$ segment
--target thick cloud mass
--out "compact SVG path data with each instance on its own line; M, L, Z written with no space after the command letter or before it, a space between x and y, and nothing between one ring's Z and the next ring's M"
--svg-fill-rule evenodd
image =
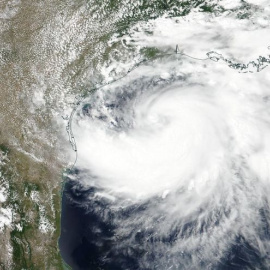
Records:
M78 109L72 123L78 150L77 171L74 192L74 203L84 207L90 216L87 240L93 251L90 264L111 269L270 269L269 199L270 185L270 110L269 104L270 90L269 69L250 73L257 70L253 65L247 66L246 73L239 73L238 69L230 68L223 57L217 63L209 59L202 61L179 55L171 55L138 67L124 78L102 88L85 100ZM217 50L235 63L255 60L260 55L267 56L266 30L253 22L244 20L236 26L232 19L208 19L203 23L190 23L187 19L178 23L163 18L148 24L144 29L153 31L152 37L137 30L129 40L139 46L156 46L163 49L179 44L179 50L200 57L212 50Z
M172 57L139 68L117 83L102 88L83 103L74 122L74 132L78 147L78 168L85 172L79 183L96 190L87 200L90 206L93 201L105 201L110 215L100 214L106 222L113 224L118 240L114 252L121 254L127 247L140 250L139 269L154 269L152 265L154 259L158 269L193 269L215 267L222 261L226 261L233 247L244 241L243 261L248 265L254 263L261 267L269 267L269 204L268 200L269 188L269 162L270 144L268 139L270 134L269 83L266 70L259 73L239 73L224 64L213 62L209 60L201 62L184 57L177 58ZM100 207L90 211L101 211Z

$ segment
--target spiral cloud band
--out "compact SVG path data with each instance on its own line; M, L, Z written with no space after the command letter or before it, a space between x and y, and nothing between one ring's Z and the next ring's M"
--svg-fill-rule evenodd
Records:
M270 269L270 210L269 206L270 182L270 106L269 56L244 66L247 61L256 60L261 55L267 55L267 29L254 22L243 20L236 25L235 20L225 18L209 18L197 24L197 19L178 21L161 18L142 27L142 31L136 31L129 37L125 37L125 44L133 43L137 46L154 46L166 50L171 49L172 44L179 44L179 50L185 50L185 54L168 55L139 66L122 79L101 88L83 100L71 121L78 152L78 158L70 178L73 183L71 199L75 205L82 208L90 218L85 220L89 264L104 269L160 269ZM207 60L196 59L209 52ZM143 34L143 30L152 31L153 35ZM211 52L218 48L220 53Z
M93 202L104 202L106 211L96 206L91 210L114 226L114 235L118 240L114 247L114 258L126 251L131 258L135 251L139 252L138 269L153 269L153 260L158 269L203 269L215 267L230 254L232 247L243 244L242 258L248 266L251 258L256 257L259 265L268 265L270 245L267 229L269 225L269 181L270 141L269 79L266 72L241 74L226 65L209 60L199 61L183 56L174 56L140 67L121 80L99 90L81 105L73 124L79 153L77 167L81 171L80 184L89 189L94 188L86 201L86 205L93 207Z

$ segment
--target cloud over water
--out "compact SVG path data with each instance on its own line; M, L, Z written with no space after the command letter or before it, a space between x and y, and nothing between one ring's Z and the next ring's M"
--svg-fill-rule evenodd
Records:
M248 68L246 74L230 67L226 61L198 60L182 55L171 55L140 66L122 79L100 89L84 100L73 119L73 129L78 149L77 169L78 189L89 190L81 203L86 209L112 228L110 247L100 255L99 260L109 265L116 257L124 269L266 269L270 267L269 215L270 163L270 110L269 104L270 88L269 71L267 67L260 72ZM159 48L167 48L178 43L181 51L194 53L197 58L210 51L215 50L235 62L243 63L255 60L261 55L268 57L265 29L255 25L249 32L249 22L244 22L236 28L230 24L230 20L208 22L203 25L183 23L162 19L151 24L154 34L149 38L141 33L132 35L132 41L139 46L150 45L154 41ZM91 244L104 247L105 239L101 234L99 241ZM136 260L136 268L129 265L132 259ZM244 40L251 40L249 44L239 42ZM263 37L258 44L257 36ZM169 24L171 31L165 31ZM97 234L102 229L96 227Z

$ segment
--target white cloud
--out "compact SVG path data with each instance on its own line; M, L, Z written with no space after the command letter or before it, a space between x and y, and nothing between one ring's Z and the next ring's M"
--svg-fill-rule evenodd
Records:
M265 69L259 73L240 73L236 70L229 68L225 61L216 62L209 60L202 61L179 55L172 55L139 67L123 79L100 90L87 99L83 105L90 103L87 114L81 112L73 119L73 129L78 148L78 167L89 171L89 175L81 180L87 185L103 188L102 197L110 197L115 208L128 204L137 204L147 201L148 205L143 213L135 213L125 220L115 220L118 234L124 237L130 234L135 237L135 229L149 230L154 231L155 239L167 238L173 232L175 236L172 246L160 241L155 246L146 241L142 244L145 249L152 249L158 254L163 254L157 261L161 269L168 269L175 264L179 266L179 256L182 256L183 269L191 269L190 264L197 270L202 257L206 265L215 265L224 255L230 244L241 234L246 240L253 242L253 247L270 261L267 251L270 243L261 238L260 229L264 224L259 210L264 208L269 209L268 197L270 186L269 154L270 118L269 100L270 92L269 69ZM131 35L130 41L138 47L151 46L172 51L178 43L180 50L194 57L205 58L207 52L213 50L236 62L247 63L261 56L269 57L268 29L249 21L223 17L216 18L206 15L191 14L177 22L173 19L162 18L137 26L141 29ZM141 259L141 267L149 268L147 255ZM145 34L142 29L153 31L153 35ZM129 239L118 245L127 245L133 240ZM171 261L165 254L169 254L177 261Z

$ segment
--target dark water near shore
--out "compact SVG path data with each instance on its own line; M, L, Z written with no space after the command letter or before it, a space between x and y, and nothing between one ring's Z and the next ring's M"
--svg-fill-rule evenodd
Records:
M144 270L161 269L160 267L155 267L155 255L152 256L153 264L153 268L140 268L138 263L144 251L129 246L121 250L121 253L115 251L119 241L114 235L115 229L112 222L104 222L104 219L99 211L92 211L91 207L98 209L106 208L106 204L87 201L96 190L90 189L79 188L75 182L70 181L65 184L62 200L61 236L59 240L59 245L62 257L67 264L74 270L102 270L132 270L140 269ZM219 264L214 267L207 267L202 263L199 269L236 270L243 270L254 269L267 270L264 259L260 255L257 250L252 247L252 243L249 243L240 235L230 247ZM270 238L269 229L264 232L265 239ZM140 235L139 241L146 241L144 235ZM133 245L137 246L138 242Z
M94 269L114 270L139 269L136 261L136 257L123 254L114 254L113 246L117 245L117 239L113 238L114 232L113 226L109 223L105 223L99 215L89 209L82 207L86 198L94 190L75 190L72 182L66 182L62 199L61 235L59 241L59 245L62 257L66 263L75 270ZM101 202L99 206L103 207Z

